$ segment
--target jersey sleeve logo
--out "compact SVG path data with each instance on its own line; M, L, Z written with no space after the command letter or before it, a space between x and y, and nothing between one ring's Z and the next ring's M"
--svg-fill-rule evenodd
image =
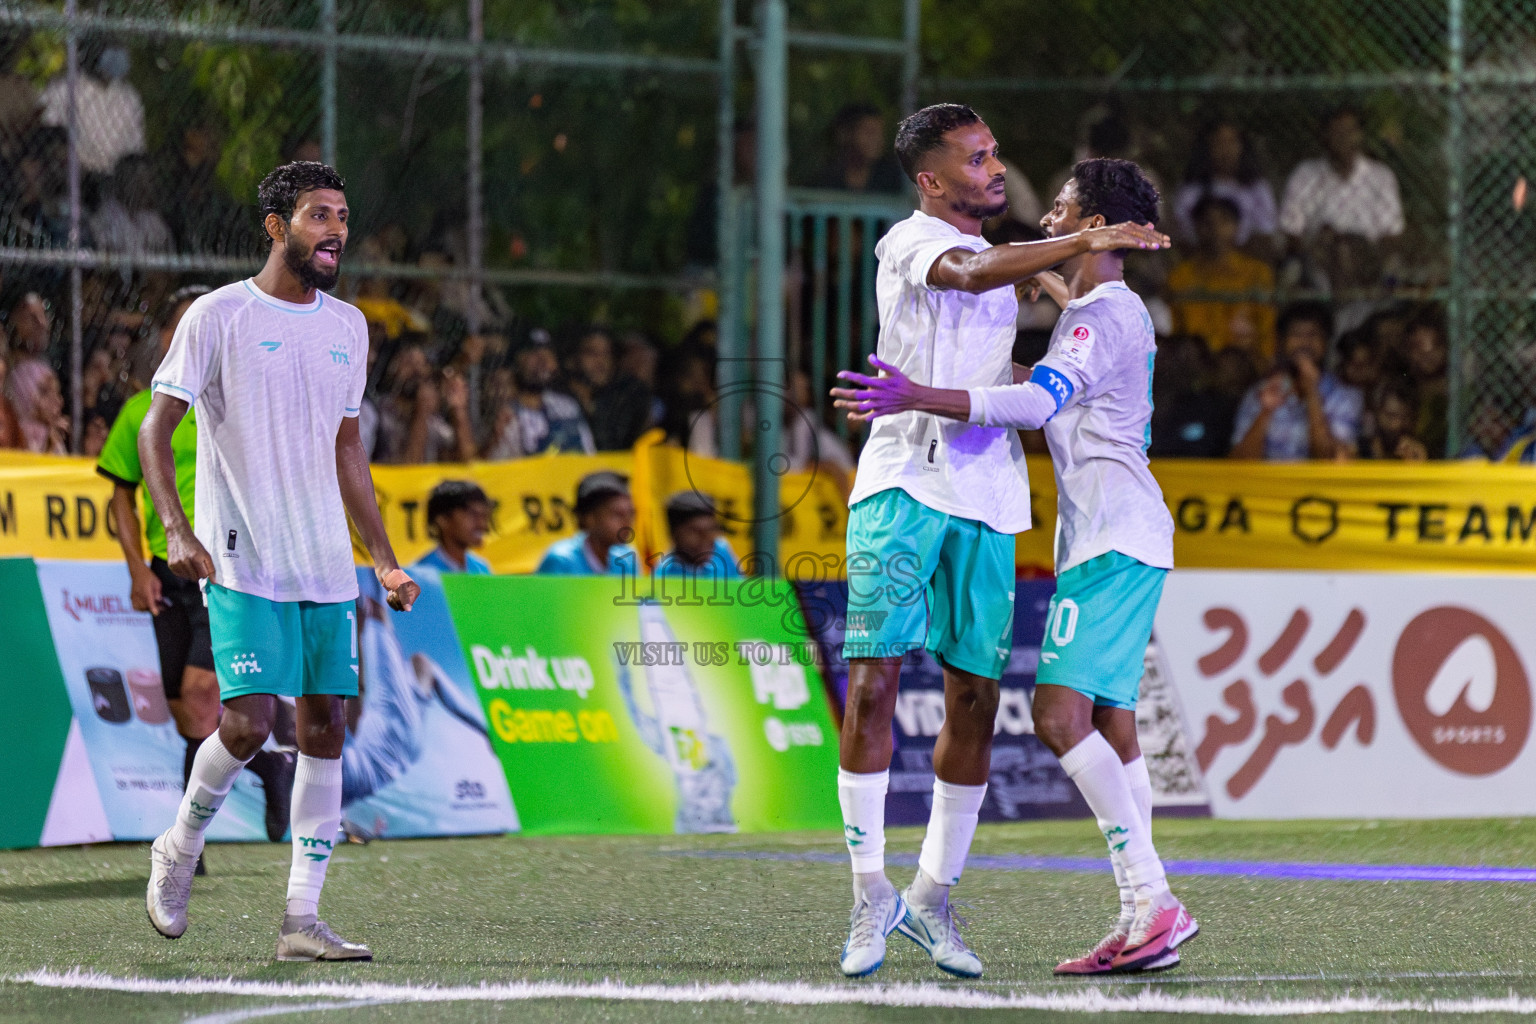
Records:
M1096 332L1087 324L1079 324L1073 327L1060 346L1057 353L1063 360L1080 370L1085 370L1096 339Z

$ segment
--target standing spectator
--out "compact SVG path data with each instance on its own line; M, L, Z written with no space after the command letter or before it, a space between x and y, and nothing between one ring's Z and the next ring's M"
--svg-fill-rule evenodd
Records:
M76 91L79 165L89 174L111 175L121 157L145 152L145 123L143 103L137 90L127 79L132 64L127 47L115 44L104 48L96 63L93 74L79 75ZM42 124L65 128L70 122L66 76L61 72L50 81L42 93Z
M568 368L567 377L572 393L580 404L590 426L596 449L602 451L627 449L633 445L649 425L651 412L650 389L634 377L617 373L613 336L606 328L591 327L581 335Z
M1231 454L1233 458L1270 460L1341 459L1354 455L1361 421L1362 395L1322 368L1332 330L1332 313L1326 305L1301 301L1288 306L1280 315L1280 360L1270 375L1250 388L1237 412Z
M574 506L578 532L553 544L547 549L535 571L539 574L570 575L617 575L639 576L639 558L636 549L630 545L634 538L635 509L626 477L609 471L601 471L584 476L578 484Z
M901 192L906 188L906 181L894 157L883 116L878 109L868 104L854 103L843 107L835 116L832 126L834 161L821 170L812 181L812 187L856 191Z
M24 359L11 368L6 384L6 396L10 401L19 423L24 449L31 452L59 455L68 454L68 421L63 415L64 403L58 377L46 363L38 359Z
M1442 458L1446 451L1448 432L1448 403L1449 393L1447 377L1448 351L1444 320L1438 308L1425 308L1410 321L1405 336L1405 357L1409 376L1412 382L1417 415L1414 432L1435 458Z
M1237 241L1242 213L1234 200L1210 193L1197 202L1193 212L1199 244L1193 255L1175 266L1167 281L1175 333L1202 335L1213 352L1236 346L1266 361L1273 359L1275 311L1268 297L1273 292L1274 274L1269 265L1239 250Z
M429 494L426 510L427 529L429 536L438 541L438 545L414 564L411 568L430 567L441 573L466 573L472 575L492 575L490 564L472 550L482 546L491 521L491 502L481 487L473 482L464 480L445 480L436 485Z
M739 578L741 574L734 553L726 540L714 505L710 498L696 491L683 491L672 495L666 503L665 514L673 545L658 561L655 570L656 577L712 578L718 581Z
M155 193L155 182L148 159L139 155L131 155L120 160L104 193L103 201L90 219L90 230L97 245L106 251L133 253L168 252L174 250L174 240L170 227L152 204Z
M559 368L548 330L534 328L513 356L512 375L513 395L494 411L495 421L486 457L493 460L514 458L551 451L593 454L596 449L590 429L576 400L552 389Z
M1421 461L1428 458L1427 446L1412 432L1418 415L1412 390L1397 382L1385 382L1374 391L1370 405L1370 419L1372 427L1362 440L1359 454L1362 459L1385 460Z
M1234 244L1256 258L1268 260L1274 256L1274 237L1277 227L1276 199L1272 187L1262 174L1256 149L1249 134L1231 120L1218 119L1205 123L1196 138L1184 178L1173 198L1175 225L1182 241L1187 243L1197 239L1196 206L1208 195L1231 201L1238 213Z
M1349 107L1335 109L1324 122L1323 140L1326 156L1300 162L1287 181L1278 220L1292 254L1309 253L1313 265L1335 289L1368 281L1380 263L1383 243L1402 234L1405 226L1397 178L1389 167L1364 155L1361 115Z

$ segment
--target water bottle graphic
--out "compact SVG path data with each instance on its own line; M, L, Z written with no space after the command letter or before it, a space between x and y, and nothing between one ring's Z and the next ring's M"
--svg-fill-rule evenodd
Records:
M93 707L98 717L107 722L116 724L127 723L132 717L129 699L121 673L114 668L96 667L85 670Z
M164 724L172 719L159 671L141 667L130 669L127 673L127 685L132 701L133 711L140 721L153 725Z
M677 787L678 803L674 829L678 833L733 832L737 829L730 805L737 777L728 742L710 729L699 691L687 664L644 665L645 690L651 710L643 710L637 702L630 683L628 666L618 664L619 684L631 716L646 744L669 764ZM677 639L660 604L642 603L639 608L640 642L649 645L648 650L676 651Z

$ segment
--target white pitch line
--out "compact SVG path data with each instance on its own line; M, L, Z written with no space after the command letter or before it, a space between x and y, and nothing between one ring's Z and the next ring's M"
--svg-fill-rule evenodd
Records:
M1516 996L1452 999L1400 999L1363 995L1315 999L1230 1000L1216 996L1177 996L1149 989L1125 996L1108 996L1100 989L1044 993L1012 992L1007 994L928 985L820 986L797 983L753 982L686 985L631 985L609 981L585 984L523 981L448 987L369 983L294 983L204 979L120 978L76 969L66 973L42 970L9 978L14 982L53 988L141 993L358 1000L387 1004L466 1002L517 1002L568 999L687 1004L714 1003L748 1003L803 1006L854 1005L951 1009L1185 1013L1243 1016L1265 1016L1400 1012L1536 1015L1536 998Z
M326 1010L340 1010L380 1005L376 1000L355 1000L343 1002L332 1001L297 1005L281 1004L262 1007L227 1010L186 1020L183 1024L232 1024L264 1017L288 1015Z

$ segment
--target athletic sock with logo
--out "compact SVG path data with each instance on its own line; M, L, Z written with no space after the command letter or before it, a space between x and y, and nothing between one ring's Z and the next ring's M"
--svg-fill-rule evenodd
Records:
M291 809L291 831L293 848L284 927L284 933L312 924L316 917L319 897L340 828L341 816L342 773L340 759L321 759L300 753L297 760Z
M845 824L845 837L851 860L856 895L882 901L893 888L884 873L884 814L889 772L855 773L840 768L838 775L838 794Z
M1123 862L1126 882L1133 888L1147 887L1154 893L1166 888L1163 869L1151 840L1150 830L1144 823L1125 768L1109 742L1098 731L1093 731L1061 757L1062 767L1078 786L1095 817L1113 856L1118 853Z
M947 888L959 882L977 826L980 810L987 788L986 784L970 785L951 783L935 778L930 816L919 859L919 882L923 875L945 889L942 894L933 894L928 886L913 886L914 899L926 905L942 905L947 899ZM919 895L937 897L925 902Z
M169 833L169 841L181 858L195 859L203 850L205 830L224 801L235 781L244 768L246 762L234 757L223 744L220 735L216 732L201 742L194 759L176 819Z

